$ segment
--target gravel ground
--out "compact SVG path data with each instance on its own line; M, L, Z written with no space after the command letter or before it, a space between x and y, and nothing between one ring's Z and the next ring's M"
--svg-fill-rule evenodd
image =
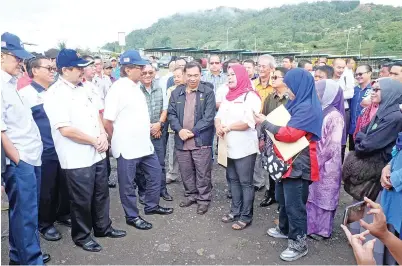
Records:
M154 228L149 231L141 231L126 225L123 211L117 189L111 189L110 198L111 202L110 213L114 228L127 230L127 237L119 239L100 238L96 240L104 247L100 253L89 253L74 245L71 239L69 228L58 225L55 226L62 232L63 238L57 242L49 242L41 239L42 250L52 255L51 264L199 264L290 264L282 262L278 255L286 248L287 241L274 239L268 236L266 232L269 227L274 226L274 221L278 216L275 211L276 204L269 208L262 208L258 206L265 192L256 192L253 224L249 227L242 231L233 231L230 224L224 224L219 220L229 209L230 202L226 197L226 182L223 168L214 164L213 177L213 200L209 210L204 216L196 215L196 205L184 209L177 206L183 196L183 190L182 183L175 183L168 185L169 191L174 198L174 202L165 202L161 199L161 205L175 208L174 214L167 216L145 216L141 210L142 216L153 224ZM355 264L353 254L339 226L345 206L351 203L351 198L342 191L340 206L336 215L334 232L331 239L320 242L309 240L309 255L292 264ZM1 264L8 264L8 219L7 212L3 211L1 217L2 242L1 253ZM113 169L112 176L116 178L115 160L112 160Z

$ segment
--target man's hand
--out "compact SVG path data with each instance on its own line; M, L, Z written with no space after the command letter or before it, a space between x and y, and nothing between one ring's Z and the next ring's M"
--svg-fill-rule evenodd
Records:
M157 131L155 135L152 135L153 137L157 139L161 138L162 134L161 130L160 132L159 130L158 133Z
M184 141L186 141L189 137L190 135L191 137L192 132L186 129L183 129L179 131L179 137Z
M224 125L221 124L217 125L216 130L216 134L218 137L222 137L223 139L224 134L225 134L223 130L223 126Z
M187 134L188 138L189 139L194 137L194 133L193 133L190 131L189 130Z
M158 123L154 123L150 125L151 131L151 135L153 136L159 131L161 131L161 126L160 122L156 122Z
M388 190L393 187L390 181L391 171L391 165L388 164L383 168L381 176L381 183L382 187Z
M266 116L262 114L259 114L253 113L255 122L257 123L255 124L260 124L266 120Z
M109 147L109 145L106 134L101 134L97 139L97 150L99 153L106 152Z
M345 233L351 246L352 246L354 254L356 259L357 265L376 265L376 262L373 255L374 245L376 239L370 240L363 244L363 242L366 238L364 237L370 234L368 230L360 234L358 234L352 235L351 233L345 225L341 225L341 226Z
M374 218L373 219L373 223L369 224L364 221L365 220L360 220L360 222L361 226L367 230L369 230L371 234L381 240L385 238L388 232L389 232L387 227L386 218L384 214L380 204L374 202L366 197L365 196L364 200L367 204L367 206L372 209L370 209L367 214L373 214Z

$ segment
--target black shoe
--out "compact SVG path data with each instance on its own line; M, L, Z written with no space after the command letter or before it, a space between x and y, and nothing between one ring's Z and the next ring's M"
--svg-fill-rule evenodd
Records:
M159 206L157 206L157 208L151 211L145 211L145 215L151 215L155 214L164 215L168 215L173 213L173 208L167 208Z
M66 219L68 220L59 220L55 223L66 226L71 228L72 224L71 223L71 219Z
M93 240L88 241L88 242L81 246L85 251L94 252L99 252L103 249L102 248L96 241L92 239ZM78 246L80 246L79 244Z
M148 230L152 229L152 224L144 220L139 216L134 219L126 220L126 224L127 224L136 228L140 230Z
M43 259L43 263L45 264L49 262L51 260L51 256L49 254L45 253L42 254Z
M197 210L197 214L203 215L204 214L208 211L208 205L202 204L198 204Z
M48 241L57 241L61 239L62 237L62 236L58 230L53 226L52 226L48 228L40 231L40 235L43 236L41 237Z
M173 197L166 191L162 193L161 193L160 197L161 197L166 201L173 201Z
M108 180L108 187L111 188L115 188L116 187L116 183L110 180Z
M118 229L111 228L111 231L104 235L96 234L95 232L95 237L102 237L117 238L121 238L126 236L126 231L122 230L118 230Z
M192 201L192 200L185 199L184 201L180 202L179 206L182 207L188 207L194 204L196 204L196 201Z
M264 198L260 204L260 207L266 207L271 205L275 203L276 203L275 197L274 196L269 194L269 190L268 189L265 193L265 194Z

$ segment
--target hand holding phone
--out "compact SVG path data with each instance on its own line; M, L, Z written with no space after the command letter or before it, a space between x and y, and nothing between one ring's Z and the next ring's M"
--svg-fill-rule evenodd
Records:
M345 209L343 220L343 225L345 225L358 221L364 217L366 209L366 203L365 201L361 201L361 202L356 203L349 206Z

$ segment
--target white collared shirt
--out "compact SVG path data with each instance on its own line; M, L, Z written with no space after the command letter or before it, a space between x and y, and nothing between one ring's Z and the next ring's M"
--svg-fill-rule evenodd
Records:
M88 135L95 137L100 137L99 112L99 108L97 105L95 97L86 86L75 86L61 77L48 89L44 103L44 108L49 118L52 129L52 136L62 169L72 169L89 167L100 161L106 157L105 153L100 154L92 145L78 143L62 135L59 130L60 128L70 126L75 128Z
M104 107L104 104L105 98L112 84L112 82L109 76L103 74L100 76L97 74L95 74L95 75L92 82L98 89L98 93L97 94L100 98L101 103Z
M104 110L104 98L102 101L102 96L99 94L101 93L99 89L93 82L89 81L84 81L86 82L83 82L84 87L85 87L88 89L89 93L93 94L94 102L97 109L101 111Z
M1 105L2 113L1 131L6 133L7 136L14 145L19 153L20 160L32 165L37 166L41 166L41 156L43 148L39 130L32 116L31 108L25 104L18 93L16 79L1 69L1 84L2 88L1 93L2 97L2 101ZM11 163L7 157L7 164Z
M239 159L259 152L258 145L257 131L255 127L254 113L259 113L261 108L261 100L255 93L251 91L247 93L247 99L244 102L245 94L242 95L233 101L228 101L225 96L215 117L221 119L221 124L227 126L240 121L248 124L249 128L244 131L231 131L226 134L227 150L228 157L232 159Z
M127 159L134 159L139 158L153 154L154 148L150 136L150 119L146 99L141 89L139 83L137 84L125 77L114 82L106 97L105 103L104 118L113 122L113 134L111 143L114 158L118 158L121 156Z
M349 105L347 100L353 98L354 94L355 80L352 71L346 68L345 69L339 80L337 81L339 85L342 89L343 90L344 98L345 102L344 103L345 109L349 109Z

